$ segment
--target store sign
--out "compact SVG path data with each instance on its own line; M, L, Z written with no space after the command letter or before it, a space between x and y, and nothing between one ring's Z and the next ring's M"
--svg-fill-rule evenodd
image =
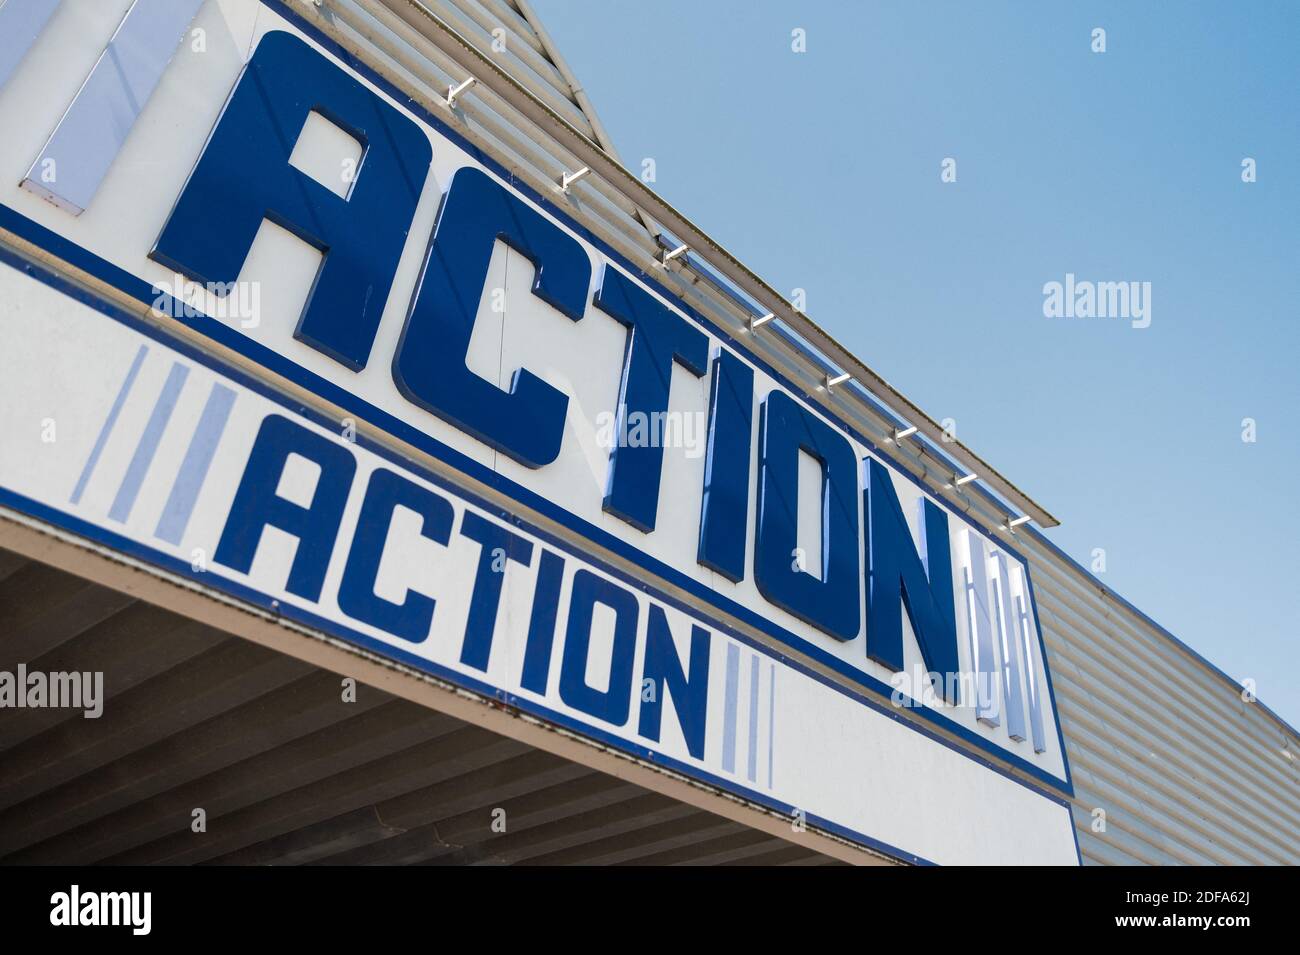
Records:
M1066 766L1026 562L884 461L864 438L815 408L789 382L565 215L552 201L521 186L457 135L313 38L282 3L210 2L159 29L145 2L103 16L109 48L139 59L129 132L105 144L82 114L85 89L111 101L115 87L94 81L107 54L85 41L86 25L53 16L0 89L0 122L17 133L0 145L1 191L0 226L150 305L162 330L173 324L238 354L259 380L236 380L188 352L6 269L4 316L26 347L6 357L5 427L53 419L61 436L47 448L7 445L0 476L10 506L60 523L463 684L533 706L563 724L767 802L814 814L830 828L940 862L959 857L964 838L936 820L939 844L907 820L914 781L863 787L863 752L898 746L899 766L932 759L935 780L970 779L961 795L1028 801L1038 809L990 823L982 838L1042 816L1046 856L1073 861ZM334 422L290 411L263 383L291 382L343 410ZM382 433L418 451L442 474L395 461L364 438ZM56 74L72 105L33 100L32 91ZM460 475L488 488L495 505L465 494ZM982 751L1013 768L1004 774L967 754ZM201 52L182 40L192 28L206 38ZM609 557L638 567L633 579L611 567Z

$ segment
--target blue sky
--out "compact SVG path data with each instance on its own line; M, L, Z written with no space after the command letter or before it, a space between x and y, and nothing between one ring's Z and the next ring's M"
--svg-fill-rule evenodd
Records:
M1108 564L1100 579L1235 678L1254 678L1260 699L1294 725L1300 724L1300 692L1295 675L1300 565L1300 447L1292 421L1300 407L1300 224L1300 55L1300 3L1219 4L828 2L531 0L631 168L655 158L658 191L778 289L806 288L809 315L936 418L955 417L959 437L1063 521L1047 535L1085 567L1102 547ZM1151 325L1140 330L1121 320L1046 318L1042 287L1069 274L1080 280L1151 282ZM941 183L941 162L956 159L957 182ZM1257 441L1242 442L1242 418L1256 420ZM1106 29L1106 53L1090 50L1095 27ZM790 50L794 28L806 30L807 52ZM1256 160L1257 182L1241 182L1245 157Z

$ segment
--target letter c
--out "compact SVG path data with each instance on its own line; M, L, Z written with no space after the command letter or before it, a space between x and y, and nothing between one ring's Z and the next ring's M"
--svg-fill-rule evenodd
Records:
M479 169L464 166L455 173L442 209L394 359L393 376L399 390L409 400L527 466L537 468L552 462L559 454L569 398L525 368L516 369L508 392L467 369L466 358L495 242L500 239L533 262L537 271L531 292L574 321L583 317L591 275L591 263L582 244Z

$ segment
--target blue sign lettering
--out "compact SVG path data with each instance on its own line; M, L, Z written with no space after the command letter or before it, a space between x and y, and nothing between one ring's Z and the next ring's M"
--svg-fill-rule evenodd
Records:
M355 371L366 364L431 161L431 144L419 126L299 39L282 31L264 36L240 78L151 255L157 262L218 291L235 283L263 220L274 222L322 252L320 269L299 321L296 337ZM343 198L289 164L298 134L314 111L353 137L363 150L349 197Z
M579 242L481 171L468 167L457 170L439 218L393 364L393 379L406 398L527 466L537 468L552 462L559 454L569 398L527 369L517 369L508 392L468 370L465 362L494 246L498 239L528 258L537 269L531 292L575 322L583 317L590 280L590 260Z
M698 378L705 373L708 356L708 338L638 285L607 265L595 301L596 307L628 327L618 402L617 433L623 434L629 415L643 415L643 420L668 411L672 367L675 361ZM604 508L646 533L655 529L663 458L661 441L651 441L640 444L617 443L612 451Z
M867 654L893 671L904 670L902 616L900 606L906 609L928 670L942 674L959 673L959 662L947 514L927 499L923 499L921 551L915 547L889 474L879 462L868 458L868 487L863 493L867 530L864 554L867 567ZM950 692L956 687L949 682L944 685Z
M756 585L767 600L841 641L857 637L861 623L861 582L858 552L858 461L849 440L783 392L773 391L765 399L760 414L757 522L754 564ZM820 462L822 474L821 500L822 504L821 577L803 570L797 555L798 460L801 449Z
M683 303L598 256L603 272L590 306L626 328L616 401L616 434L626 435L629 419L654 420L668 413L674 368L709 382L707 443L695 560L731 583L743 582L751 559L755 584L763 599L840 642L865 634L862 656L898 673L906 664L904 613L928 671L955 675L960 669L958 614L947 511L924 495L918 505L919 540L915 542L888 469L851 443L848 434L778 385L761 400L755 436L756 367L722 336L712 339ZM264 219L278 223L323 252L323 263L294 335L354 371L365 367L432 159L427 133L376 93L298 38L274 31L259 42L151 254L194 280L234 282ZM531 293L570 323L585 318L594 261L589 243L497 177L469 164L456 170L448 184L391 363L392 380L405 398L529 468L544 468L559 457L565 440L569 396L525 366L514 370L508 390L474 373L465 363L498 240L533 263ZM216 561L247 573L264 528L275 526L299 538L287 589L310 599L318 598L356 465L348 449L274 417L264 421L217 551ZM559 674L559 695L576 710L618 726L628 721L640 605L632 592L581 568L572 579ZM565 559L486 518L467 512L458 533L480 546L460 662L487 672L507 565L537 567L520 685L536 693L547 690L565 575ZM446 547L451 539L454 509L448 500L383 470L370 478L339 589L339 605L347 615L415 644L428 638L436 597L409 589L400 604L375 595L375 582L394 510L400 506L422 516L422 536ZM1037 697L1037 685L1020 688L1021 674L1034 672L1028 579L1002 561L993 579L986 578L982 543L964 581L980 598L965 626L979 643L970 652L980 675L1002 673L1014 740L1030 732L1020 711ZM671 695L690 749L701 746L709 632L694 627L687 666L679 659L663 611L652 609L645 623L644 675L657 692L640 710L640 733L658 739L663 692ZM602 509L646 535L657 528L664 466L663 442L616 442L609 456ZM348 197L340 197L290 165L296 135L314 111L360 142L364 156ZM810 455L820 469L821 508L820 571L808 572L799 549L800 454ZM593 617L598 605L614 615L609 681L586 683ZM278 480L291 454L305 458L321 470L311 502L304 506L277 495ZM1002 662L995 670L985 591L992 587ZM956 681L939 685L947 702L959 703ZM751 480L755 487L753 540L748 537Z
M281 415L270 415L262 422L213 559L241 573L249 572L265 527L276 527L299 539L285 589L308 600L318 601L356 466L355 458L347 448L306 429ZM280 480L290 456L296 455L317 466L319 471L310 504L303 506L278 495Z
M531 563L533 548L532 543L473 512L467 511L462 520L460 534L480 544L480 553L460 661L481 671L487 670L507 563L512 561L525 566Z
M435 599L409 589L402 603L394 603L375 595L375 583L394 511L399 505L416 513L422 518L421 536L445 546L449 541L454 514L453 506L446 499L386 469L373 472L369 482L338 595L339 608L352 617L414 643L422 642L427 638L435 609Z

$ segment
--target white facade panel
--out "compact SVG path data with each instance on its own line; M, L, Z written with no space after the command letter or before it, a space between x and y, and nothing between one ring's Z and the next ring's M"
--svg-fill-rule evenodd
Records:
M259 393L149 335L2 264L0 322L14 363L3 384L3 426L18 437L0 451L4 503L175 572L187 568L196 582L267 607L436 675L448 677L535 715L791 815L792 823L814 825L904 858L948 864L1072 864L1076 859L1068 805L904 724L883 708L639 584L593 564L556 541L411 470ZM273 443L265 436L281 426L328 445L351 469L336 543L323 545L266 527L246 573L224 568L231 516L258 481L251 459ZM378 538L382 552L372 596L394 607L416 599L432 599L432 630L403 639L354 616L347 582L368 536ZM482 524L511 538L480 662L467 659L487 546L469 536ZM366 506L386 479L445 508L447 527L442 544L430 540L433 516L392 508L386 525L368 522ZM332 476L330 469L296 454L275 485L275 496L300 508L315 508ZM585 652L573 649L576 592L592 580L633 614L602 603ZM315 600L290 589L303 548L330 547L323 587ZM673 660L689 677L687 686L656 680L648 646L666 635ZM607 697L618 714L601 721L579 702L588 695ZM544 550L563 567L553 592L542 583ZM54 414L63 438L50 442L30 424ZM532 623L548 600L556 602L549 636ZM660 704L653 725L645 714L655 698ZM548 662L531 667L542 645Z

